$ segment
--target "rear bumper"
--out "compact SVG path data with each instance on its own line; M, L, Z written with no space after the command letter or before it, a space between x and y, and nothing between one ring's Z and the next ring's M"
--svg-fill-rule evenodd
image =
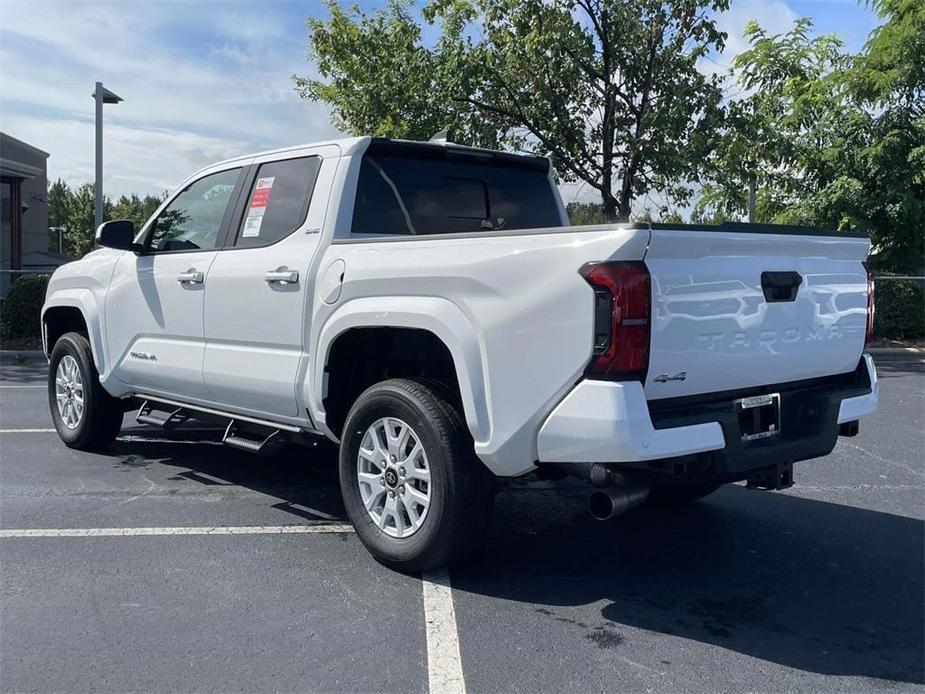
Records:
M585 380L577 385L553 411L540 429L538 440L539 462L633 462L655 460L720 449L725 446L723 431L718 422L705 422L663 429L655 429L651 418L641 383L636 381L616 382Z
M877 404L877 378L872 359L865 354L853 373L808 381L770 385L757 389L647 402L640 382L610 382L586 380L579 383L551 413L540 429L537 445L539 462L614 463L633 467L637 464L691 456L710 458L717 474L731 478L742 472L786 461L793 462L828 454L836 444L840 424L856 420L874 411ZM781 436L749 443L742 441L733 401L737 398L764 392L781 393Z
M851 397L847 397L841 400L837 422L839 424L855 421L874 412L878 404L878 378L872 357L865 353L862 358L862 365L867 374L869 385L869 392Z

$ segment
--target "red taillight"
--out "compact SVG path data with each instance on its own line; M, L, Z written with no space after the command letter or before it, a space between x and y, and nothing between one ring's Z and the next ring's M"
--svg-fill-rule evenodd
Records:
M875 310L874 296L875 284L874 277L871 271L867 268L867 312L865 338L865 347L869 347L873 339L873 329Z
M582 274L595 290L594 316L595 320L594 353L587 372L589 377L613 380L642 379L648 366L650 317L650 275L644 264L640 262L602 262L586 264L582 269Z

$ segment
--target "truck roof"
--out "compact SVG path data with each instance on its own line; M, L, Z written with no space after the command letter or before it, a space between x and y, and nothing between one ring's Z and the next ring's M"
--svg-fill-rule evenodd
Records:
M456 149L489 155L494 158L501 157L505 159L524 161L541 161L548 162L548 159L534 155L504 152L485 148L478 148L451 142L437 141L422 141L380 137L362 136L358 136L310 142L246 154L212 163L196 172L194 176L207 169L243 160L267 155L280 154L305 148L332 145L340 147L343 155L348 155L372 143L387 146L391 144L416 148L439 150Z
M371 140L370 136L352 137L309 142L255 152L245 154L212 163L203 169L235 162L256 157L274 154L283 153L308 147L314 147L328 145L336 145L346 152L352 151L360 145Z

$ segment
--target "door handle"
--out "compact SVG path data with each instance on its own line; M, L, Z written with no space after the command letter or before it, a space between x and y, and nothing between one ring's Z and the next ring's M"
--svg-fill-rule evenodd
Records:
M267 271L264 280L268 283L294 284L299 282L299 272L296 270L290 270L284 267L282 267L275 270Z
M193 284L199 284L203 283L204 277L203 273L192 268L177 275L177 281L182 284L186 283Z

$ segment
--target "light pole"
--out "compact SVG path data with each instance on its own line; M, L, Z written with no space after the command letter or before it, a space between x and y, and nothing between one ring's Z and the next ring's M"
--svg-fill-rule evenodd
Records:
M103 141L102 137L103 119L103 104L115 104L124 100L119 96L105 88L101 82L95 82L95 90L92 95L95 100L95 202L95 228L103 223L103 194L102 189L103 167Z

